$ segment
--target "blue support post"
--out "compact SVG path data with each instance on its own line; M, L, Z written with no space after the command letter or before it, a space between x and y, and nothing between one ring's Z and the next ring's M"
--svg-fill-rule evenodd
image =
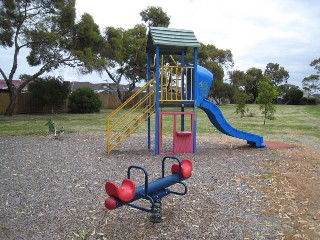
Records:
M150 51L148 51L147 58L147 81L150 81L151 79L151 55ZM151 149L151 124L150 113L148 113L148 117L147 121L148 127L148 149ZM149 94L150 89L149 85L147 90L148 92ZM148 100L149 102L150 100L150 99ZM151 104L150 102L148 103Z
M159 111L160 103L159 105L160 99L159 91L160 89L160 48L157 44L156 49L156 61L155 68L156 75L155 73L156 89L156 95L155 93L156 98L155 107L155 155L159 155Z
M194 140L194 145L193 143L194 149L194 153L196 153L196 146L197 128L197 102L199 91L198 76L197 72L198 56L198 49L196 46L194 49L194 85L194 105L194 115L195 113L194 122Z

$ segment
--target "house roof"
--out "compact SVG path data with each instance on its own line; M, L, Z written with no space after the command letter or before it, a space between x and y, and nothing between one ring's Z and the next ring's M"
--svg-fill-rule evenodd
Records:
M177 29L161 27L150 27L149 29L147 45L147 50L154 54L156 50L156 46L160 46L160 54L181 54L182 51L186 51L188 47L200 47L200 43L195 36L194 32L191 30Z
M114 83L100 83L82 82L71 82L71 91L73 91L79 88L88 87L92 89L96 92L101 93L109 93L116 92L117 90L117 85ZM128 85L119 84L121 85L119 87L121 92L123 92L128 91L129 87ZM135 91L138 89L136 88L134 91Z
M1 90L5 90L8 89L7 85L5 80L1 79L0 82L0 88ZM12 80L12 83L16 86L14 87L19 87L22 83L24 81L20 80Z

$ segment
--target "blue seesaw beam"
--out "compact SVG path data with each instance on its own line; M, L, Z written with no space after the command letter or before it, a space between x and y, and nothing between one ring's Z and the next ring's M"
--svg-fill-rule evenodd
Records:
M151 212L151 209L147 209L136 205L132 203L140 199L145 199L150 201L153 205L157 200L162 198L170 194L183 195L187 194L187 187L184 182L179 181L179 174L173 174L162 178L160 178L148 184L147 196L145 189L146 189L145 185L140 186L136 189L136 193L133 199L129 202L124 202L114 197L109 197L106 201L106 207L110 210L115 209L124 205L127 205L144 211ZM178 183L182 184L184 187L184 192L181 193L172 191L167 188ZM185 180L183 177L181 180Z
M133 197L129 201L124 201L122 197L126 195L125 191L122 196L114 194L113 196L114 191L118 191L114 189L114 183L106 182L106 191L109 196L105 201L105 205L107 209L111 210L115 209L124 205L128 205L135 208L145 211L150 212L154 209L156 201L170 194L181 195L185 195L187 192L187 185L183 181L191 176L192 170L192 162L187 159L183 159L182 162L179 158L172 156L165 156L162 161L162 177L154 181L149 183L148 178L148 174L146 170L142 167L138 166L130 166L128 169L128 177L126 181L131 181L130 178L131 170L136 169L140 170L144 172L145 180L145 184L135 188L135 193ZM173 174L165 176L165 160L172 159L176 160L179 164L173 164L171 169ZM149 209L134 204L133 202L140 199L145 199L151 202L151 208ZM173 191L169 189L169 187L176 184L180 184L184 187L184 191L180 192ZM123 189L127 186L121 187L117 189ZM108 189L109 185L113 190ZM128 188L130 195L131 190L133 190Z

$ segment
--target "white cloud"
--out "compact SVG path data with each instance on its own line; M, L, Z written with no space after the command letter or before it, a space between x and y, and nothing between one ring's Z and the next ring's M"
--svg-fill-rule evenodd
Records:
M171 23L169 27L175 28L190 29L194 31L199 41L208 44L212 44L221 49L230 49L234 55L235 69L246 70L251 67L258 67L264 70L267 63L272 62L277 62L289 71L291 76L288 82L301 86L300 80L315 71L308 64L314 59L320 57L319 31L320 27L320 2L316 0L241 0L226 0L222 1L212 0L136 0L132 1L124 0L109 1L93 0L76 0L78 17L85 12L91 14L102 30L107 26L130 28L141 22L140 12L150 6L160 6L171 18ZM75 71L67 71L65 79L77 79L102 81L99 76L78 76ZM0 49L2 59L4 50ZM4 65L1 58L0 65ZM20 66L26 64L21 61Z

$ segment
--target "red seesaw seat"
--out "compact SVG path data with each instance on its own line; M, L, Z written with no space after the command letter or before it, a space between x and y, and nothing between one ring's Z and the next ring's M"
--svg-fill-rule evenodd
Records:
M114 197L124 202L129 202L134 198L136 189L135 184L131 179L124 179L120 187L117 186L116 183L112 182L106 182L105 186L106 192L110 197Z
M181 173L182 177L186 179L190 177L192 173L192 161L188 159L183 159L181 162ZM173 163L171 170L173 174L175 173L179 173L179 164L175 163L174 165Z

